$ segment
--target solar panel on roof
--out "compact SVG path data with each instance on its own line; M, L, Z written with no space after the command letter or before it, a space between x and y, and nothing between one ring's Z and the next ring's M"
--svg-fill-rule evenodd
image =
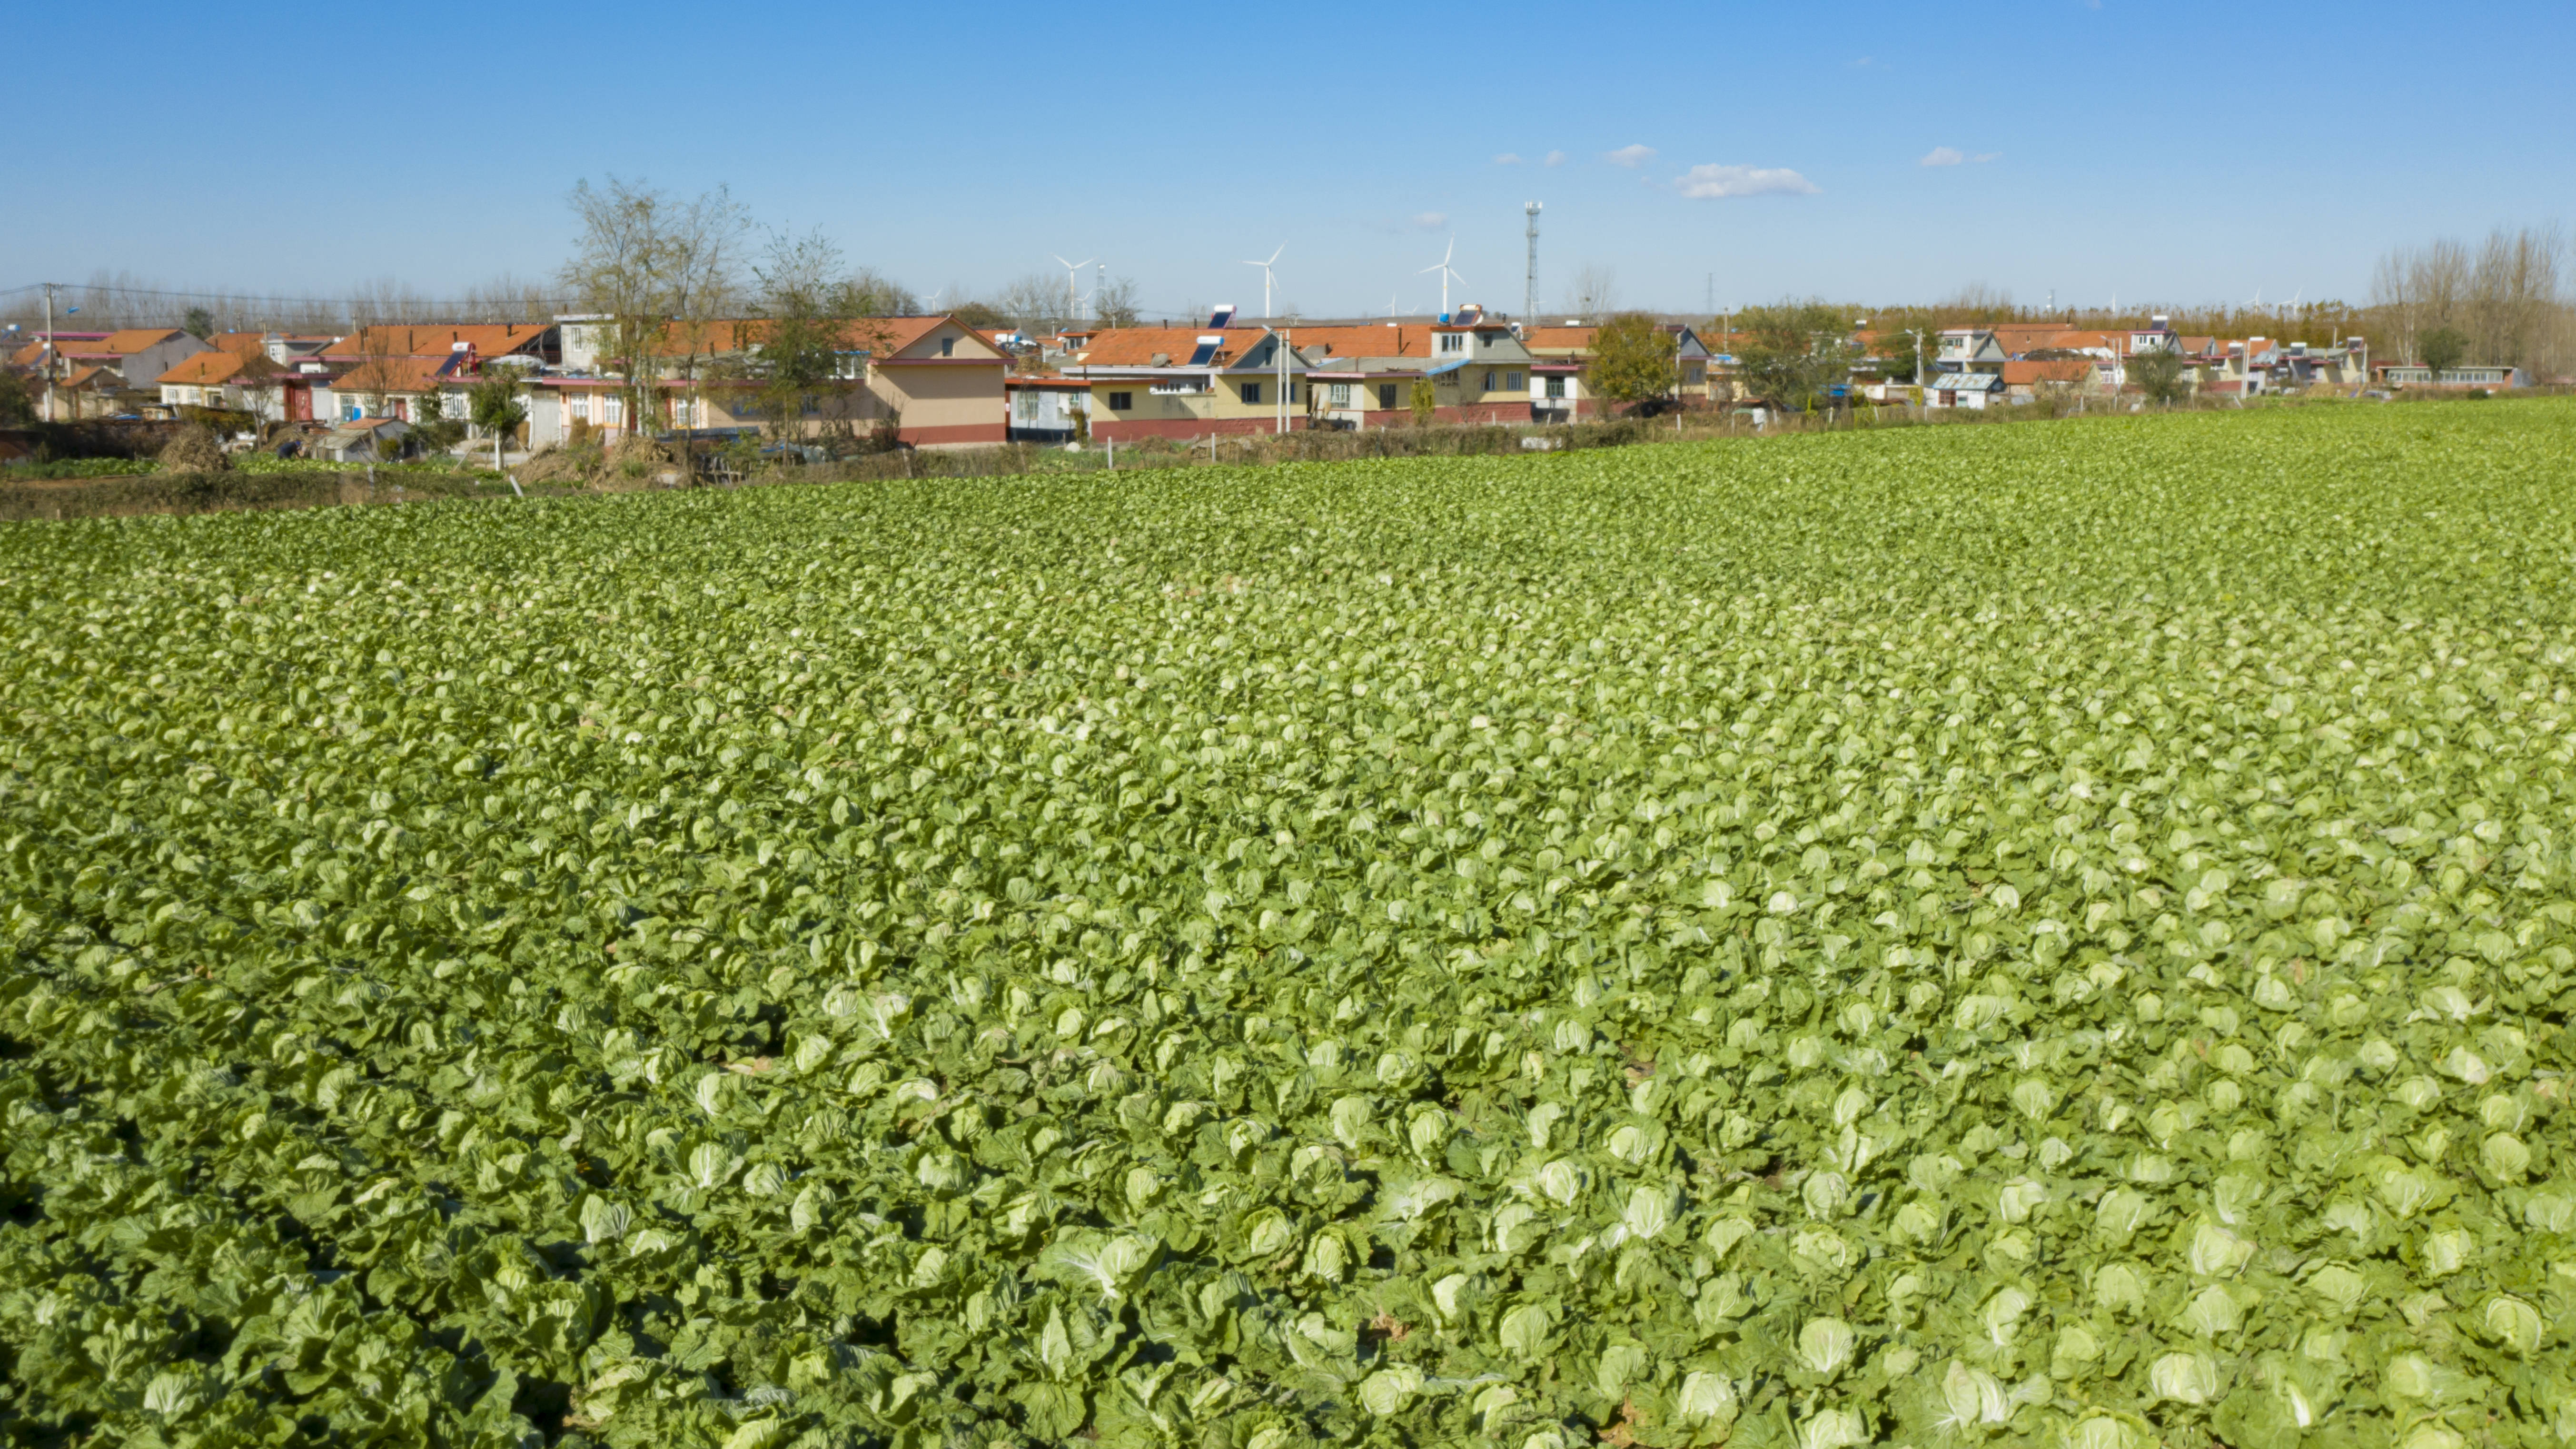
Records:
M1220 329L1229 326L1237 310L1235 304L1220 304L1213 309L1209 326Z
M1220 336L1202 335L1196 338L1196 346L1188 361L1188 366L1203 366L1209 364L1218 348L1222 345L1225 339Z

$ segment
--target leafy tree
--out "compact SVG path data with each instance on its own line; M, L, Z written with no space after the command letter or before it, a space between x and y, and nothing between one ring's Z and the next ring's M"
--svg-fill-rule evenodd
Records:
M2454 328L2442 327L2427 334L2420 340L2419 351L2423 365L2430 369L2434 380L2438 380L2442 372L2459 367L2465 358L2469 344L2466 335Z
M847 272L840 249L818 231L801 236L774 234L762 258L752 269L759 286L758 308L764 319L753 370L769 432L780 438L801 434L809 407L819 412L822 396L854 393L862 384L853 358L882 350L886 337L884 326L868 321L881 294Z
M466 421L449 413L447 394L433 386L420 395L408 440L424 452L450 450L463 440L467 432Z
M469 418L473 426L487 431L493 439L495 471L502 470L504 442L507 435L527 420L528 413L519 396L519 379L510 368L494 368L486 371L483 377L470 388L467 395Z
M1871 351L1882 370L1880 375L1889 382L1913 383L1919 372L1927 378L1933 370L1933 359L1937 349L1937 339L1933 334L1912 329L1880 332Z
M1749 393L1785 409L1811 413L1827 399L1831 386L1843 381L1858 358L1844 310L1816 300L1750 308L1734 318L1739 379Z
M187 310L183 323L184 330L202 340L211 338L216 329L215 319L210 311L202 306L193 306Z
M1676 384L1675 365L1677 338L1643 312L1624 312L1611 317L1596 330L1585 379L1593 394L1607 403L1635 405L1670 396Z
M0 370L0 426L21 426L34 422L37 417L37 409L25 375L13 370Z
M1011 317L991 304L969 299L945 310L963 325L979 329L1008 327L1014 325Z
M2173 404L2184 399L2189 392L2184 359L2178 351L2165 348L2154 348L2127 356L2124 366L2127 382L2139 390L2147 401L2160 406Z
M1436 417L1437 399L1436 387L1431 378L1425 376L1414 379L1409 392L1409 405L1415 426L1429 426Z

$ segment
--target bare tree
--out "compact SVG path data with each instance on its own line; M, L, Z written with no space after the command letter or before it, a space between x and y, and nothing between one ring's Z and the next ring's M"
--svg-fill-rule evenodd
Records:
M1139 288L1132 278L1112 278L1098 289L1093 300L1093 317L1100 325L1111 327L1133 327L1137 325L1140 309Z
M435 314L439 309L408 285L396 278L386 275L361 284L349 300L350 324L359 329L428 324L440 320Z
M563 309L554 289L536 280L504 272L463 290L449 320L497 324L544 325L553 314Z
M2569 334L2570 305L2561 292L2568 242L2560 227L2546 226L2494 231L2476 248L2448 238L2384 254L2374 270L2375 323L2386 345L2413 362L2427 360L2433 337L2442 334L2447 353L2455 338L2466 362L2551 369L2565 362L2562 340Z
M2009 291L1992 287L1981 281L1964 284L1948 298L1936 304L1936 311L1973 324L1986 324L2013 316L2016 311Z
M851 315L869 317L918 316L922 309L921 300L908 289L871 267L861 266L852 273L848 283L853 305L858 309Z
M675 342L685 356L704 345L702 333L736 295L736 276L748 226L744 212L723 187L683 201L647 184L610 175L599 188L581 181L568 199L582 226L576 249L559 274L560 285L586 310L606 314L612 363L620 372L631 424L640 431L651 424L665 350Z
M1617 292L1614 275L1610 268L1596 263L1588 263L1576 273L1570 283L1566 309L1570 314L1588 319L1596 319L1616 307Z
M1032 334L1048 331L1072 319L1068 304L1068 289L1063 279L1040 273L1021 276L1009 284L993 300L992 305L1018 328Z

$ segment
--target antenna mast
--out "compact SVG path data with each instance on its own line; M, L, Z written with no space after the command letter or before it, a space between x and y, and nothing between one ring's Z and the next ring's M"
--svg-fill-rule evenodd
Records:
M1538 220L1543 205L1535 200L1525 203L1527 250L1525 281L1524 318L1528 320L1528 325L1535 325L1536 314L1535 297L1536 244L1539 234Z

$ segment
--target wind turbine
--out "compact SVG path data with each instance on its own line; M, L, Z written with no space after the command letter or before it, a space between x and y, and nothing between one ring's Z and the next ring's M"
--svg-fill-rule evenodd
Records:
M1053 258L1068 268L1068 323L1079 321L1079 300L1076 295L1077 288L1076 279L1081 268L1092 264L1096 259L1085 259L1081 262L1069 262L1058 255Z
M1437 272L1441 275L1442 298L1440 312L1445 319L1450 313L1449 284L1453 279L1463 284L1464 279L1448 265L1454 254L1454 237L1452 237L1441 261L1432 267L1421 269L1418 274Z
M1391 289L1389 304L1385 315L1391 318L1400 315L1397 305L1397 292Z
M1264 298L1263 319L1267 320L1271 317L1273 282L1272 265L1284 251L1284 242L1280 247L1276 248L1271 258L1258 261L1245 261L1241 264L1256 266L1264 271Z

